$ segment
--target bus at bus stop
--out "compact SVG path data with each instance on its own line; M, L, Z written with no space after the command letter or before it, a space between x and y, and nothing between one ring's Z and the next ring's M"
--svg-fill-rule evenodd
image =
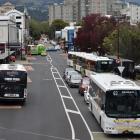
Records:
M114 74L109 73L107 74L100 74L92 75L90 76L89 95L89 108L90 110L93 114L103 130L104 133L109 134L129 134L127 133L134 134L140 134L140 87L136 85L133 81L125 79L119 76Z

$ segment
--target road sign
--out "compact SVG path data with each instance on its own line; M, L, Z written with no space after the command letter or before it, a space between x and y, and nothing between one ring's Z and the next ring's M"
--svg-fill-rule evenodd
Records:
M125 67L123 66L118 66L118 68L121 74L122 74L123 71Z

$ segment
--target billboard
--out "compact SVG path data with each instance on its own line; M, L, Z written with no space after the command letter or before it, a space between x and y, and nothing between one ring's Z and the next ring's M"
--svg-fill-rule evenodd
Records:
M72 50L74 45L74 29L69 29L67 33L68 35L68 39L67 43L69 51L70 50Z

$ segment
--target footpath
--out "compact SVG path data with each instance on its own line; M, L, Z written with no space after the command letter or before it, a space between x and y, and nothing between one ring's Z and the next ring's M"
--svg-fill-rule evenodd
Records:
M26 60L17 59L15 62L11 62L11 64L24 64L22 65L26 64L30 64L31 56L27 56L26 59Z

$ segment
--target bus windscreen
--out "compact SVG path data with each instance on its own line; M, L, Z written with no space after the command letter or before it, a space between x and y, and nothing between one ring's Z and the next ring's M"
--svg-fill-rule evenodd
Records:
M108 117L121 118L130 118L134 117L135 118L140 117L140 91L136 90L115 90L111 91L108 91L106 97L105 111Z

